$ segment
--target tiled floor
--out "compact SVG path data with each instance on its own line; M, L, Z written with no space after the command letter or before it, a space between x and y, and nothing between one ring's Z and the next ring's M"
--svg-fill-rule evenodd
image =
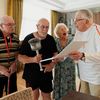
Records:
M22 80L22 76L23 72L22 71L18 73L17 76L17 80L18 90L24 89L25 87L25 82L23 78Z

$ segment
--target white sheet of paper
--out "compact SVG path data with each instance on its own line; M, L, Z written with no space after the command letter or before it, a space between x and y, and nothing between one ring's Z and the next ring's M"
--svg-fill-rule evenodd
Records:
M73 41L65 47L59 54L54 57L53 57L39 61L41 62L55 59L56 58L60 58L67 57L69 53L73 52L71 51L76 51L80 49L81 47L85 47L84 46L86 42L87 41Z
M71 52L79 50L81 47L85 47L84 46L86 42L87 41L73 41L63 49L59 54L54 57L56 58L67 57L70 52L71 54Z

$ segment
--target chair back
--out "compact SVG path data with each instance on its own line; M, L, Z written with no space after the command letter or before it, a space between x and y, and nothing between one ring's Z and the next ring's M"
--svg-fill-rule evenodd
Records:
M1 98L0 99L1 100L33 100L33 96L32 89L31 87L27 88L26 88L22 90L12 93Z

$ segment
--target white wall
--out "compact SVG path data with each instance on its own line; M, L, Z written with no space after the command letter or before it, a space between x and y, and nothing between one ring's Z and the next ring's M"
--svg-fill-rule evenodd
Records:
M6 11L7 7L7 0L0 0L0 16L5 15L6 15L7 9Z
M22 23L20 35L19 37L21 41L22 40L29 34L33 32L37 31L36 25L39 19L41 18L45 18L49 20L50 23L51 15L50 17L51 13L50 15L50 10L48 7L47 9L45 5L43 8L43 5L41 5L35 1L33 0L33 2L30 2L30 0L24 0L23 5L23 14ZM50 29L49 27L48 35L49 34L51 34Z

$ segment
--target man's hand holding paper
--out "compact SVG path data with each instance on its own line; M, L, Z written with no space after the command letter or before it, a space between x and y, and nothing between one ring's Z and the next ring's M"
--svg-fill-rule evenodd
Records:
M81 60L82 56L83 58L83 53L82 53L78 51L74 51L70 53L69 56L71 59L76 60Z
M69 54L75 51L78 51L81 47L85 47L84 46L86 42L87 41L72 41L69 45L64 48L57 56L54 57L57 58L63 58L69 56Z

